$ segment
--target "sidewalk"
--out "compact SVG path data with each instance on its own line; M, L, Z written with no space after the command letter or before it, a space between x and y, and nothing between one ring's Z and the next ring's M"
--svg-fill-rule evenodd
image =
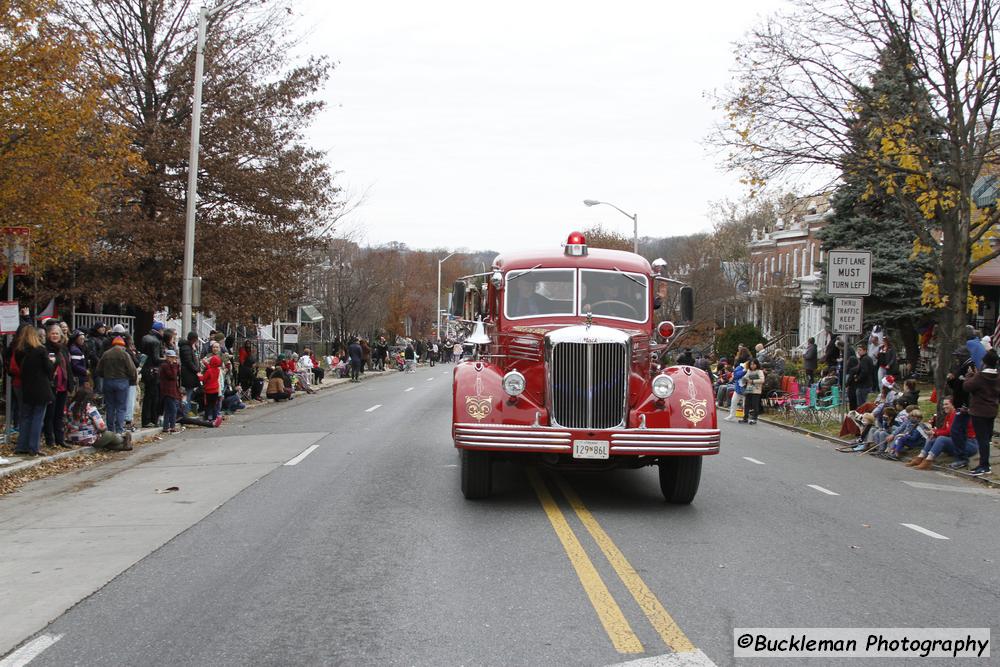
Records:
M0 456L0 479L47 464L95 454L115 454L120 453L106 450L100 450L87 446L68 450L57 448L41 448L48 455L40 457L28 457L16 455ZM133 446L163 439L161 427L137 429L133 434ZM349 379L333 378L324 380L322 384L314 385L314 389L319 392L351 383ZM267 405L274 405L273 400L266 403L250 402L244 410L240 410L237 414ZM367 371L363 378L378 377L391 372L392 371ZM308 396L308 394L298 393L295 398ZM177 435L167 436L175 440ZM58 474L57 470L52 474Z

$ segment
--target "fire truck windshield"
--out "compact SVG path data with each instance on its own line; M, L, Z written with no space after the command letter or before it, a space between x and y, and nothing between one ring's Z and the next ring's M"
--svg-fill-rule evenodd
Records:
M646 276L613 270L582 269L578 272L572 269L533 269L508 273L505 294L505 314L508 319L528 318L543 315L561 315L565 316L584 315L589 312L596 316L607 317L636 322L646 322L648 310L648 282Z

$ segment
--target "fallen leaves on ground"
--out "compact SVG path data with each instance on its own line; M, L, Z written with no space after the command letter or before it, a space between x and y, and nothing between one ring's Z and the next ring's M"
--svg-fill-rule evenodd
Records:
M0 496L14 492L26 483L69 471L82 469L112 458L112 452L96 451L91 453L61 459L53 461L48 461L4 477L0 478Z

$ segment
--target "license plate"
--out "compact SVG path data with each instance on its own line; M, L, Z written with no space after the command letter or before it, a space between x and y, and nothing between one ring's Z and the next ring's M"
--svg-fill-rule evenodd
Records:
M608 441L598 440L573 440L573 458L582 459L609 459L609 445Z

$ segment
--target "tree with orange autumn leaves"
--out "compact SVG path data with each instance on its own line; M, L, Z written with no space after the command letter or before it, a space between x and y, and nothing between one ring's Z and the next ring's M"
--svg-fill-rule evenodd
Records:
M29 227L32 241L31 258L33 270L40 272L65 264L70 258L86 255L106 230L100 204L137 166L125 128L115 120L106 91L114 79L86 65L86 53L95 47L95 36L87 31L70 29L54 20L55 0L0 0L0 225Z

